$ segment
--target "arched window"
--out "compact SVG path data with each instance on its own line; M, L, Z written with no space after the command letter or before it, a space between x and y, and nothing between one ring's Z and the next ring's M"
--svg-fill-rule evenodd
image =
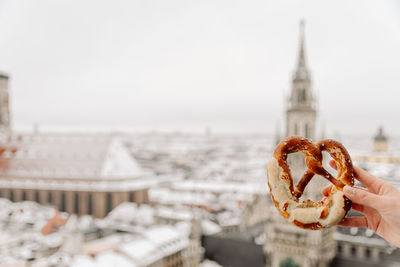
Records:
M351 248L351 255L354 256L356 255L356 248L357 247L353 246Z
M368 259L372 258L371 257L371 250L368 248L366 248L365 253L365 257Z
M298 103L302 103L306 101L306 90L304 89L299 89L298 92Z
M112 209L112 195L111 193L107 193L106 196L106 213L108 214Z
M11 190L10 191L9 197L10 201L14 201L14 192L15 191Z
M90 193L88 193L88 199L87 203L88 207L87 206L88 214L92 215L93 214L92 201L92 194Z
M27 200L27 196L26 191L22 191L22 201L26 201Z
M342 245L338 244L337 249L337 253L340 254L341 254L343 249L342 250Z

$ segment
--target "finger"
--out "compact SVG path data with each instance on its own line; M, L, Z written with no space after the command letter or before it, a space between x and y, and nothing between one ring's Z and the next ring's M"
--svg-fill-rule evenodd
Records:
M345 218L340 222L338 224L339 226L348 227L362 227L367 228L368 226L367 220L366 217L362 216L364 217L351 217Z
M328 196L330 191L331 191L332 187L332 185L329 185L327 186L321 190L322 195L326 197Z
M364 170L356 166L352 166L354 167L355 178L358 180L370 190L371 192L378 193L381 187L384 186L385 182L382 180L376 177Z
M373 208L379 208L385 205L383 197L367 191L361 188L346 186L343 189L343 193L351 200L356 203L358 203L365 206Z
M364 215L369 216L379 216L376 210L372 208L356 203L353 202L351 208L356 211Z
M351 208L361 213L363 213L365 209L365 206L364 206L360 204L354 203L353 201Z
M330 160L329 162L330 166L336 170L337 170L337 168L335 160Z

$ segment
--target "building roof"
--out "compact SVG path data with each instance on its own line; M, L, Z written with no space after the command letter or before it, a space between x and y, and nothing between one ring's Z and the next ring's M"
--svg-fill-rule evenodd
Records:
M3 141L0 150L0 176L23 177L54 178L69 178L88 179L92 178L111 179L115 179L139 177L142 173L138 164L121 142L118 137L111 135L77 134L26 134L24 135L15 135Z
M162 176L156 176L150 171L143 171L127 149L119 137L111 134L64 134L52 133L44 134L22 134L9 137L0 137L0 188L15 188L30 189L88 191L98 191L102 192L138 190L146 189L167 181L176 180L176 177Z
M171 255L186 248L188 244L187 238L180 233L177 229L172 226L155 226L148 229L142 229L140 233L122 234L116 234L84 244L84 250L86 254L93 255L92 251L96 251L94 261L98 262L100 258L109 253L114 253L115 258L120 258L121 256L132 264L127 266L147 266L158 261L166 256Z

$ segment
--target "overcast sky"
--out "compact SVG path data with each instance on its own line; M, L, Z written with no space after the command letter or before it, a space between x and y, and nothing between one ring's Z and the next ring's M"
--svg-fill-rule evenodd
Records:
M319 98L318 130L323 121L328 134L339 132L343 134L373 134L379 125L383 125L389 135L400 135L400 0L319 1L288 1L176 0L143 1L21 0L0 0L0 69L10 74L12 80L10 85L12 120L15 129L30 127L34 124L64 126L127 126L132 128L202 130L208 127L215 131L250 131L274 133L278 120L284 126L284 95L289 92L291 75L296 63L299 37L298 23L301 18L306 19L306 52L313 79L313 87Z

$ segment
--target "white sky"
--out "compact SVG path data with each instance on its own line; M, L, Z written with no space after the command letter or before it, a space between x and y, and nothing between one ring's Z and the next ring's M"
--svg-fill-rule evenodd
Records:
M400 135L400 0L323 1L319 0L254 1L210 0L108 1L0 0L0 69L13 76L10 87L13 124L17 130L38 123L42 125L75 126L128 126L133 128L199 130L209 127L214 131L252 131L273 133L279 119L283 128L284 95L289 91L291 73L295 66L298 47L298 23L301 18L306 19L306 48L308 63L313 75L314 89L319 96L319 122L325 122L327 133L358 134L373 134L379 125L383 124L388 135Z

